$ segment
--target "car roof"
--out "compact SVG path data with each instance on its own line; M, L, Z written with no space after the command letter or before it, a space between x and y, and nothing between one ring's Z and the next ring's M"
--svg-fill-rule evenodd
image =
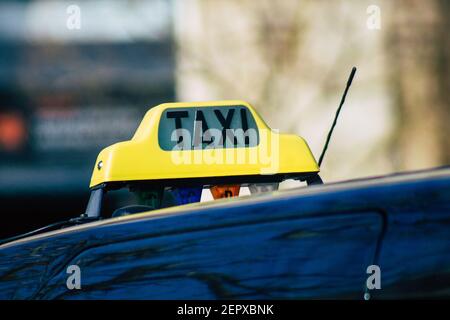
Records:
M217 208L232 207L280 199L289 200L290 198L318 196L327 193L342 192L373 187L382 187L387 185L404 184L408 184L430 180L445 180L450 182L450 167L446 167L436 168L411 172L406 172L396 173L380 176L342 181L320 185L295 188L254 195L212 201L199 203L195 203L150 211L121 217L107 219L39 234L0 245L0 249L32 241L39 240L62 234L66 234L83 230L111 225L165 217L174 215L187 214L194 211L204 211L213 210Z

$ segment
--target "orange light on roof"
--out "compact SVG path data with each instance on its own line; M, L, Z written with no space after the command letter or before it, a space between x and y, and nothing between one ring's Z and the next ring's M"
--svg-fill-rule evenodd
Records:
M210 187L210 190L212 194L214 199L218 199L225 198L234 197L239 195L240 187L240 185L217 185L219 186L214 186Z

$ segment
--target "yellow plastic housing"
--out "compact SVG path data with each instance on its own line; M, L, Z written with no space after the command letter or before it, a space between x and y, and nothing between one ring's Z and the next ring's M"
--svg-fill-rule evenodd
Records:
M235 100L222 101L197 102L185 103L167 103L159 105L149 110L144 117L134 136L131 140L114 144L102 150L97 158L91 179L90 188L94 188L102 183L152 180L202 178L232 176L264 175L298 173L311 173L318 172L319 168L306 142L299 136L288 134L280 134L269 128L260 117L251 105L243 101ZM212 149L167 151L160 148L158 138L158 128L162 113L169 108L178 108L182 109L204 107L236 106L238 105L245 106L252 114L258 128L260 137L258 146L252 147L228 148Z

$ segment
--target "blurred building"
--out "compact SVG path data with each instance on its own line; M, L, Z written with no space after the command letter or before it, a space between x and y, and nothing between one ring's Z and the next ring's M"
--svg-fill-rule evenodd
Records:
M2 215L9 215L8 221L2 224L2 233L16 233L18 219L22 220L24 229L41 226L51 221L62 220L83 213L87 202L89 179L97 154L103 147L122 140L130 139L144 114L151 106L175 99L171 3L165 0L143 1L91 1L77 1L74 12L73 2L63 1L0 1L0 197ZM76 18L78 12L80 20L79 28L71 28L70 19Z
M448 138L450 118L450 104L448 92L450 85L450 43L448 34L450 18L449 1L443 0L422 1L418 0L359 0L313 1L285 0L281 1L221 0L212 1L188 0L176 2L177 80L178 97L182 100L196 100L238 98L248 100L259 110L270 126L284 132L296 133L306 138L315 156L319 157L352 66L359 68L351 88L322 167L322 175L326 182L448 165L450 161L450 143Z

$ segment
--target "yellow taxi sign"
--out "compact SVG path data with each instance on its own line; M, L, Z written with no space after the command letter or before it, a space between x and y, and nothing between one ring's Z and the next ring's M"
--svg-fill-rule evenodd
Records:
M156 106L147 112L135 134L131 140L114 144L101 151L96 161L91 180L90 187L94 189L110 184L135 181L160 183L167 186L196 181L202 185L211 185L224 183L270 181L276 176L281 180L286 177L299 177L319 172L319 168L306 142L300 136L280 134L267 126L250 104L239 100L228 101L218 101L183 103L167 103Z

